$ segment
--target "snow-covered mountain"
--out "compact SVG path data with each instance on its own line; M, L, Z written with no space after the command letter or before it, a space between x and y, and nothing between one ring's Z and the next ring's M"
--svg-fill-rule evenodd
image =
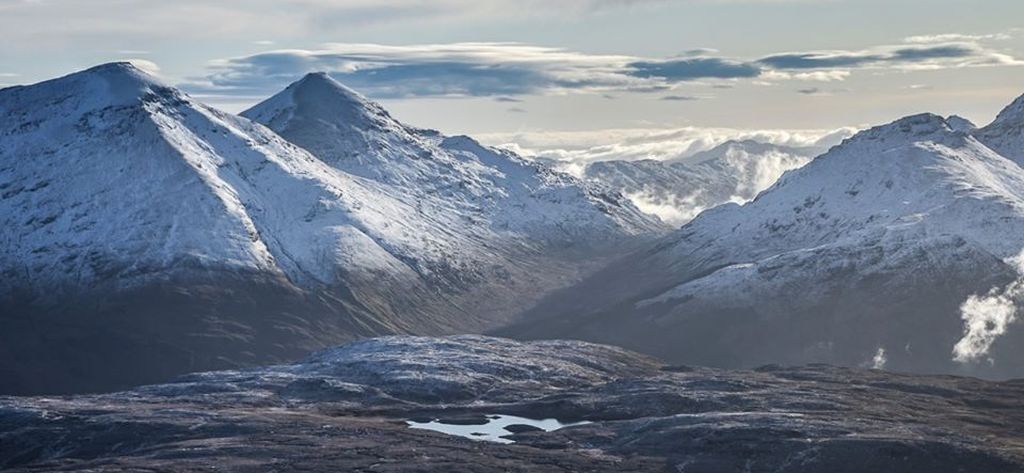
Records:
M1024 95L1016 100L999 113L993 123L975 132L976 136L994 150L1006 157L1024 166Z
M1024 169L1020 165L1024 99L1018 99L992 124L979 130L930 114L912 116L859 133L803 167L785 174L777 183L746 205L727 204L706 212L660 242L613 265L537 310L556 317L540 318L509 332L527 336L569 336L612 342L683 362L728 366L749 366L767 363L803 363L815 361L919 371L960 372L998 376L1024 376L1024 329L1013 322L1020 295L1019 268L1024 241Z
M590 163L583 172L587 180L615 190L629 197L640 209L657 216L669 224L680 225L689 221L704 210L729 202L744 203L775 182L785 171L802 166L827 149L826 147L789 147L748 140L726 142L711 149L688 157L662 161L656 160L623 161L618 160Z
M104 388L126 382L157 380L172 373L294 357L317 347L357 336L385 333L434 333L486 329L507 321L546 292L572 282L593 267L587 257L613 254L661 227L618 195L596 191L578 181L470 141L402 127L378 107L321 75L311 75L249 113L297 141L295 145L260 124L210 108L124 62L97 67L43 83L0 90L0 268L0 314L0 369L8 386L33 386L37 389Z
M397 122L381 107L322 73L313 73L294 83L278 94L246 111L241 115L267 126L291 142L304 148L334 168L388 185L389 189L424 207L425 214L454 213L466 216L470 226L485 227L501 235L528 235L532 242L547 245L583 247L597 245L629 235L649 233L661 229L654 219L639 212L624 199L614 193L600 191L565 174L556 172L507 151L485 147L466 136L446 137L435 131L413 128Z

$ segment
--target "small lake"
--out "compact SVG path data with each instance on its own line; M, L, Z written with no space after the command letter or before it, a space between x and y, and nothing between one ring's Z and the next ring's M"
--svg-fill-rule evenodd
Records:
M516 424L527 425L541 429L548 432L575 425L581 425L591 423L587 421L572 423L563 423L555 419L532 419L509 415L487 415L487 424L473 425L465 425L445 424L436 420L428 422L405 421L412 428L429 430L462 437L474 440L485 441L506 444L514 443L515 441L501 437L513 434L505 427Z

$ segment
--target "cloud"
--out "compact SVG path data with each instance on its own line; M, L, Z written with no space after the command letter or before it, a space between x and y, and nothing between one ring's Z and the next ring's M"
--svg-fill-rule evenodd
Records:
M196 0L178 0L171 2L125 0L0 0L0 19L12 19L5 31L6 38L14 41L33 38L69 45L84 36L93 37L109 36L115 33L132 33L134 38L179 38L184 30L191 36L223 39L226 34L236 39L268 38L300 32L333 33L340 28L365 30L379 25L435 23L457 21L473 22L531 18L554 18L605 13L612 10L662 4L664 0L561 0L554 2L539 0L519 0L513 9L506 2L494 0L226 0L215 2Z
M781 54L765 57L757 60L762 64L778 69L825 69L829 68L859 66L879 60L880 56L861 55L850 53L823 53L809 52L807 53L791 53Z
M519 107L512 107L507 109L507 112L512 113L527 113L527 110Z
M704 211L706 207L697 203L699 195L679 196L674 195L660 196L646 190L639 192L628 192L624 194L640 211L657 217L664 222L674 226L680 226L691 220Z
M507 103L519 103L523 101L521 100L516 98L510 97L499 96L494 98L494 101L498 102Z
M699 153L681 161L673 161L675 166L687 166L713 159L716 169L723 170L729 177L716 184L713 190L699 186L675 185L657 180L639 183L634 180L622 181L614 177L608 179L607 169L599 169L588 173L586 163L555 162L555 166L567 168L580 176L618 189L642 211L657 216L663 221L674 226L683 225L708 208L730 202L741 204L753 199L756 195L776 182L785 172L805 165L821 149L815 148L792 148L742 144L715 149L705 153Z
M275 92L310 71L324 71L348 85L376 98L436 97L500 97L578 93L604 95L615 92L647 93L673 91L688 83L720 81L712 87L731 87L731 83L747 80L763 86L786 81L817 82L840 82L859 70L900 71L1024 65L1023 61L985 45L987 36L937 35L928 38L912 37L914 41L859 50L784 52L749 60L720 56L710 48L688 51L684 57L650 58L624 55L585 53L566 49L518 43L469 43L390 45L358 43L329 43L317 49L277 49L250 55L211 61L205 75L188 80L182 87L204 95L264 96Z
M720 58L701 57L697 58L678 59L661 61L646 61L629 63L628 67L633 68L632 75L645 78L656 77L668 80L673 82L712 78L724 79L757 77L762 72L758 66Z
M632 58L624 56L583 54L562 49L514 43L458 43L398 46L340 43L327 45L317 50L274 50L248 56L213 61L206 76L194 79L183 85L188 90L203 93L240 94L257 95L271 93L310 71L325 71L340 81L369 95L381 98L432 96L481 96L504 97L519 95L568 92L597 93L614 90L648 91L665 89L664 81L641 79L624 73L626 65Z
M683 52L680 56L708 56L718 54L719 50L711 48L695 48Z
M849 89L837 88L829 89L825 89L817 87L810 87L806 88L797 89L796 92L800 94L806 95L817 96L829 96L834 95L840 93L845 93L850 91Z
M134 58L124 59L129 62L136 67L146 72L155 76L160 76L161 70L159 66L154 62L146 59Z
M660 100L665 101L693 101L700 100L699 97L684 95L671 95L667 96L660 97Z
M986 359L991 363L995 361L988 357L990 348L995 341L1006 332L1010 324L1017 320L1017 304L1024 296L1024 281L1019 280L1002 289L994 289L989 293L981 296L971 295L961 306L961 316L964 322L964 335L953 347L953 360L962 363L971 363Z
M953 347L953 360L965 364L986 360L990 363L996 362L989 355L990 348L998 338L1006 333L1009 326L1017 320L1018 307L1024 302L1024 250L1007 262L1014 265L1021 276L1003 288L995 288L985 295L972 295L960 306L961 316L964 323L964 335Z
M871 362L871 368L877 370L883 370L887 363L887 357L885 349L879 346Z
M731 140L751 140L783 146L827 148L852 135L856 130L852 128L842 128L831 130L750 130L721 128L683 127L679 128L639 129L608 129L588 131L547 131L479 134L475 137L488 144L506 148L527 156L539 156L560 161L567 167L580 169L588 163L607 160L674 159L683 159Z
M755 62L779 71L802 70L839 70L874 68L890 68L912 70L924 67L936 69L1005 65L1020 65L1024 63L1013 57L982 45L980 41L964 41L939 43L891 45L856 51L824 51L794 52L771 55L760 58ZM931 38L937 40L945 35L938 35ZM957 38L964 35L949 35Z
M982 34L978 35L953 33L945 34L921 35L906 37L904 43L936 43L959 42L1001 41L1012 39L1012 35L1008 33Z
M309 71L326 71L340 81L369 95L380 98L435 96L481 96L502 97L533 94L584 93L604 94L611 91L654 92L668 90L676 83L700 79L754 77L761 72L757 67L723 58L694 58L638 61L630 56L587 54L562 49L515 43L460 43L399 46L337 43L315 50L275 50L247 56L212 61L206 76L193 79L182 86L191 91L208 94L261 95L270 94Z
M841 69L833 70L801 71L797 72L773 70L767 70L761 75L761 79L768 81L787 81L791 80L821 82L830 82L847 80L851 73L849 70Z
M975 55L976 49L961 45L948 45L946 46L912 47L899 49L895 50L889 60L914 62L935 59L948 59L963 58Z

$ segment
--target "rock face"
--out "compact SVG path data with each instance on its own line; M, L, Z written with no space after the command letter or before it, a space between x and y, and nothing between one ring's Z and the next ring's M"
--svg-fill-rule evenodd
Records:
M535 311L536 319L501 333L530 337L569 337L622 345L674 361L724 367L749 367L768 362L794 364L821 362L851 366L871 366L881 359L888 368L906 371L964 373L998 377L1023 376L1024 328L1012 323L1019 276L1018 262L1024 243L1024 173L1015 150L1024 149L1014 133L1024 121L1016 121L1019 99L992 124L978 131L930 114L913 116L861 132L800 169L785 174L775 185L744 206L728 204L704 213L667 238L615 264L581 284L553 297Z
M34 85L0 89L0 223L5 229L0 248L0 392L84 392L154 382L191 370L233 367L294 359L315 349L358 337L396 333L437 334L485 330L506 323L548 291L580 279L602 260L661 230L660 225L616 194L599 192L572 178L529 164L517 156L487 149L466 138L449 138L401 126L378 107L321 75L307 77L262 107L299 146L257 123L210 108L126 63L116 62ZM320 136L340 154L314 155L303 149L311 135Z
M791 147L768 144L750 140L726 142L712 149L698 153L685 159L625 161L605 161L593 163L585 167L584 176L588 180L615 190L630 198L642 210L655 214L668 223L678 226L687 223L702 211L730 202L741 203L751 200L760 192L772 185L784 172L802 166L828 149L827 145L804 147Z
M392 337L363 341L318 353L299 363L258 369L193 374L171 383L112 394L56 398L0 397L0 467L7 471L198 471L213 468L225 471L606 471L958 472L962 471L1015 472L1024 468L1020 434L1024 425L1024 383L992 382L969 378L916 376L818 365L801 368L764 367L750 372L671 366L621 349L578 342L553 341L526 343L476 336L438 338ZM524 432L510 436L515 445L488 443L405 427L405 420L415 418L468 417L495 414L592 421L551 432Z

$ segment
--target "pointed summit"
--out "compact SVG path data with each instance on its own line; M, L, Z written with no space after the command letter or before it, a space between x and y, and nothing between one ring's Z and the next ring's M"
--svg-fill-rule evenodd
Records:
M1002 125L1014 125L1018 127L1024 126L1024 94L1012 102L999 113L993 123L989 125L989 127Z
M261 122L277 130L304 127L315 121L329 126L336 132L364 131L370 129L392 128L398 125L382 107L332 78L326 72L314 72L293 83L281 92L245 111L241 115L254 121Z
M267 126L293 143L305 148L327 164L352 174L379 180L394 181L397 177L390 163L409 157L404 153L389 150L405 150L416 147L407 145L415 141L411 130L396 121L380 106L322 72L308 74L272 97L241 113L243 117ZM420 154L415 149L413 155Z
M289 86L286 92L290 89L293 102L297 105L318 105L324 107L325 115L354 114L380 114L387 115L386 111L359 93L334 79L324 72L314 72L306 75L301 79Z
M361 94L332 78L328 73L320 71L308 73L301 79L293 84L294 88L300 90L320 90L326 93L339 94L350 98L351 100L361 102L368 102L368 100Z
M992 123L978 130L975 135L978 139L990 148L1024 166L1024 94L1015 100L1001 111Z

